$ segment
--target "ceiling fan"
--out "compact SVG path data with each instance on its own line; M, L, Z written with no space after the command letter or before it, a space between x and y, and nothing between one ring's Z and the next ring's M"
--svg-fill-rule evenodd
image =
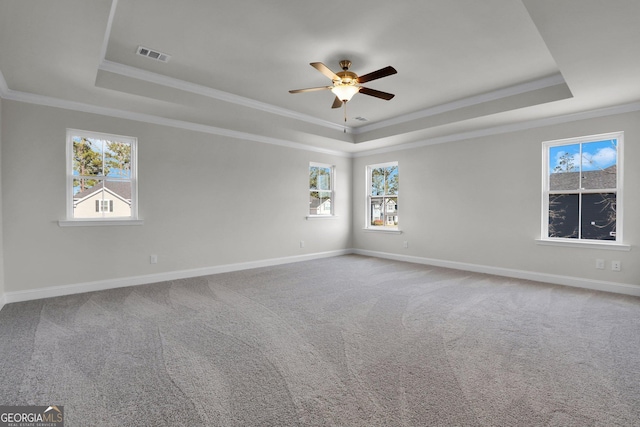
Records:
M361 84L398 73L393 67L388 66L373 72L360 76L349 70L352 61L346 60L342 60L339 64L343 71L336 73L330 70L327 66L320 62L314 62L309 64L333 81L333 85L313 88L290 90L289 93L297 93L310 92L324 90L331 90L336 96L331 108L338 108L350 100L356 93L360 93L386 100L391 99L396 95L372 89L361 86Z

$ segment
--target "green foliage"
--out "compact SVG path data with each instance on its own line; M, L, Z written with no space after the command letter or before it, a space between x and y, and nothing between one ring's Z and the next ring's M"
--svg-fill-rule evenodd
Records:
M79 141L73 140L73 167L75 174L79 175L84 178L74 179L74 187L79 186L81 191L96 185L98 181L94 179L88 179L87 176L97 176L103 174L103 165L102 156L95 143L91 140L83 137Z
M84 137L75 137L73 140L73 165L74 177L73 186L80 191L93 187L99 183L100 179L108 176L121 177L129 177L131 168L131 145L123 142L98 140Z
M309 174L310 174L309 181L310 179L310 190L322 190L326 191L330 190L331 186L331 168L325 167L311 166Z
M372 169L371 176L371 181L372 185L371 192L371 196L388 195L396 195L398 191L399 182L397 166L391 166L389 167L384 167Z
M119 142L107 141L106 146L107 144L105 167L118 170L120 175L125 176L129 176L129 172L131 168L131 145L126 143Z

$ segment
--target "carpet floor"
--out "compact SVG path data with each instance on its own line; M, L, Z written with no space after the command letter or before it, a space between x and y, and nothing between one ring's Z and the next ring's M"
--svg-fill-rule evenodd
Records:
M640 426L640 298L353 255L6 305L0 312L0 405L64 405L66 427L79 426Z

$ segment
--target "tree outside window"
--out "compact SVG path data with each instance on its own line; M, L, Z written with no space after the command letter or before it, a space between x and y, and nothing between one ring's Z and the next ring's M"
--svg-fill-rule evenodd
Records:
M543 219L543 237L554 239L598 240L621 241L620 209L621 193L619 182L622 136L622 132L560 141L552 141L544 144L545 166L545 191Z
M397 229L398 225L398 194L399 184L398 165L396 161L392 163L380 164L367 166L368 187L367 200L367 221L366 228L374 229L385 228L390 228Z
M124 218L135 219L136 215L135 154L136 142L135 138L89 132L69 129L67 133L69 162L69 198L68 202L70 219L101 219Z

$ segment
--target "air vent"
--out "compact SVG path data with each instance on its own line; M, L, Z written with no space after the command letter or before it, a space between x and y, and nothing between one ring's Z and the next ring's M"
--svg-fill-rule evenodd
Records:
M362 122L366 122L369 121L365 118L360 116L356 117L354 119Z
M136 53L139 55L155 60L162 62L168 62L171 56L164 53L147 48L142 46L138 46Z

